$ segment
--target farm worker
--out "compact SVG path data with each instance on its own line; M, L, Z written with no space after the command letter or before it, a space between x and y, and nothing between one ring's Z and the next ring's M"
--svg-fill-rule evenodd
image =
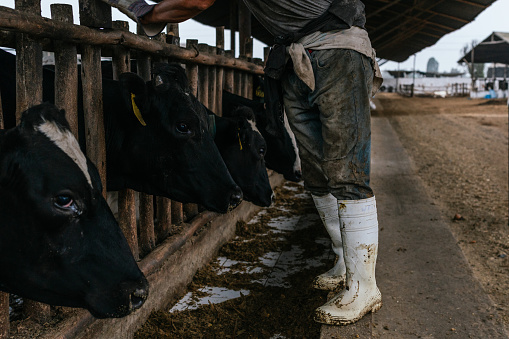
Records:
M381 85L382 79L365 26L364 4L359 0L243 0L253 14L275 38L265 69L266 78L265 95L271 130L274 135L283 127L283 105L298 143L305 188L310 192L323 223L331 238L337 261L332 269L315 278L314 287L338 292L335 296L315 311L314 319L319 322L334 325L344 325L357 321L367 313L378 310L382 304L381 294L376 284L375 271L378 248L378 224L375 197L370 185L370 152L371 148L370 99ZM212 4L214 0L208 0L196 5L194 1L164 0L138 17L143 25L151 25L160 22L178 22L194 16ZM144 8L143 0L132 1L130 9ZM129 0L119 0L118 5Z

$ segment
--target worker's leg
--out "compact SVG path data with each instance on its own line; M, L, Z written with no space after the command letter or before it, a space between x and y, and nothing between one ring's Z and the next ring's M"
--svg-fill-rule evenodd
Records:
M325 227L332 241L332 248L336 256L336 263L330 270L316 277L312 286L319 289L334 289L342 287L346 276L346 270L343 258L343 252L338 212L337 199L329 193L328 185L328 179L325 175L322 168L323 158L323 148L322 125L318 108L311 102L311 91L297 76L292 70L288 70L283 80L283 86L286 114L297 141L302 165L302 172L305 188L311 192L314 203Z
M338 200L338 214L346 271L346 288L342 290L324 305L318 308L315 315L315 320L324 323L336 325L347 324L356 321L369 312L378 310L382 304L380 292L376 284L375 269L378 250L378 228L376 204L373 193L369 185L370 177L370 110L369 99L371 95L373 72L370 58L351 50L325 50L313 52L311 56L315 73L316 89L313 95L314 102L319 108L322 125L323 147L324 154L322 168L327 177L329 190Z

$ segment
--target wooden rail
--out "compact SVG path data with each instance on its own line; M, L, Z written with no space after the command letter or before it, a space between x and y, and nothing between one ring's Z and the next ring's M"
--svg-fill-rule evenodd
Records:
M120 45L125 47L139 50L163 57L168 57L188 62L191 61L196 64L213 65L236 69L256 74L263 74L263 68L245 60L227 58L221 55L212 55L206 52L200 52L197 50L190 50L131 33L117 30L107 31L101 31L86 27L55 21L32 14L24 12L19 12L7 7L0 6L0 29L7 30L14 30L20 33L25 33L34 38L49 38L56 40L73 43L97 46L106 45Z

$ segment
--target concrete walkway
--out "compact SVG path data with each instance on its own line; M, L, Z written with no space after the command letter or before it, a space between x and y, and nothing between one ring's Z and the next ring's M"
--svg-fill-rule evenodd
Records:
M320 338L509 338L507 333L497 317L495 307L472 274L465 258L439 211L426 191L422 182L416 173L408 156L387 118L375 116L372 120L372 184L376 193L380 230L377 281L383 297L383 307L377 312L366 316L355 324L344 326L322 326Z

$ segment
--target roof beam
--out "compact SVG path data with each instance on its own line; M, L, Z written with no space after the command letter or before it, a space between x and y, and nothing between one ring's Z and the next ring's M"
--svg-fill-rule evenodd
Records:
M427 2L426 8L410 7L398 15L395 16L381 25L377 27L369 34L373 36L372 43L387 35L392 33L392 32L405 24L409 23L415 16L410 15L408 16L407 14L415 10L417 10L421 12L429 9L445 1L446 0L439 0L437 1L433 1ZM391 24L395 21L407 17L403 25L395 25L390 29L386 30L380 35L376 36L376 32L382 30L386 26Z
M461 22L465 24L469 23L470 21L447 14L434 11L427 9L426 8L425 12L432 14L441 16L454 20Z
M366 19L368 19L376 15L382 11L383 11L399 3L401 1L399 0L395 0L397 1L393 1L386 5L366 15Z
M490 5L486 5L470 1L466 0L456 0L454 1L458 2L474 6L479 7L484 9L488 7Z

